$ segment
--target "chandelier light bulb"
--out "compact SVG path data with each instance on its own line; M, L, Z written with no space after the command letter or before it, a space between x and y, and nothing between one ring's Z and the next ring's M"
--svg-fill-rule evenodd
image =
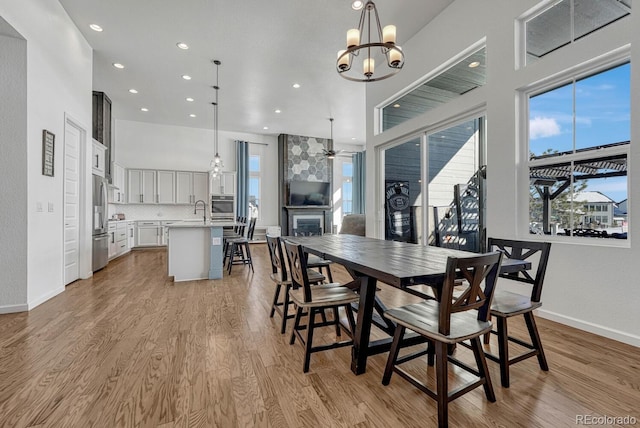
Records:
M400 47L401 46L396 46L396 48L392 49L389 50L388 57L388 63L390 67L392 67L397 68L400 63L401 63L402 57L402 51Z
M350 48L356 46L360 44L360 33L359 29L351 29L347 31L347 48Z
M382 31L383 35L383 43L391 43L395 44L396 40L396 29L395 25L388 25L384 27Z
M365 76L369 77L373 75L375 66L375 60L372 58L365 58L363 63L364 73Z
M338 68L341 70L347 70L350 66L350 56L349 54L345 55L346 50L342 50L338 51Z

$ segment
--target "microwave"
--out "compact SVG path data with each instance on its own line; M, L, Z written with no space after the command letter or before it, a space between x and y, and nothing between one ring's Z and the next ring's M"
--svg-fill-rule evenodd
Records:
M231 195L211 195L211 220L235 220L235 197Z

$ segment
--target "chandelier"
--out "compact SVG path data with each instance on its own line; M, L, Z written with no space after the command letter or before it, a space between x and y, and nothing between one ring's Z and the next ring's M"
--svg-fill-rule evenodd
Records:
M404 66L404 54L400 46L396 45L396 27L390 24L381 29L378 13L374 1L367 1L362 10L358 27L347 31L347 48L338 52L336 64L338 74L348 80L362 82L371 82L385 79L397 73ZM375 60L372 54L376 54L378 50L385 59L386 67L384 73L375 74ZM355 62L360 63L360 58L362 75L353 67ZM372 16L375 20L372 35ZM353 69L353 73L348 73Z
M220 88L219 85L219 66L221 65L221 61L217 60L212 60L212 62L216 67L216 84L212 87L215 91L215 101L211 103L214 108L214 147L215 155L213 159L210 164L212 170L212 174L214 178L220 173L224 167L223 163L218 151L218 130L219 132L218 117L219 102L218 93Z

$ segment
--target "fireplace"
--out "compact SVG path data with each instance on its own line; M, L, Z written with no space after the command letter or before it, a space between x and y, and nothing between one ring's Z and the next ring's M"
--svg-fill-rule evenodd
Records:
M295 214L293 215L292 230L292 234L295 236L315 236L322 235L323 233L324 215Z

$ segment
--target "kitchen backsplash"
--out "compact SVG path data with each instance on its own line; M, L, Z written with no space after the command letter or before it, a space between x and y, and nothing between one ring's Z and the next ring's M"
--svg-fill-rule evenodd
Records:
M130 205L108 204L108 211L109 219L113 218L114 214L124 214L126 220L171 220L194 219L202 218L203 214L201 209L194 215L194 206L190 205ZM211 216L207 211L207 219ZM208 204L206 209L209 209Z

